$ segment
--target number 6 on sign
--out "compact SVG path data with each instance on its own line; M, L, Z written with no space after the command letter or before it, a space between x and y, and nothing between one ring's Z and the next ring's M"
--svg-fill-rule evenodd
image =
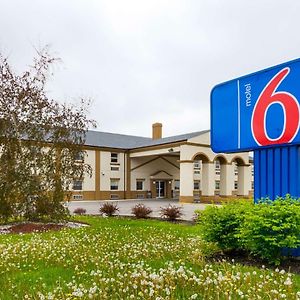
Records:
M296 98L291 94L287 92L276 92L276 90L283 80L286 78L290 71L290 67L287 67L278 72L268 83L260 95L256 103L252 114L251 127L253 137L259 146L265 146L279 144L291 143L299 131L299 115L300 113L299 104ZM268 136L266 125L266 120L267 112L270 106L275 103L280 104L283 110L284 118L283 130L280 136L273 139Z

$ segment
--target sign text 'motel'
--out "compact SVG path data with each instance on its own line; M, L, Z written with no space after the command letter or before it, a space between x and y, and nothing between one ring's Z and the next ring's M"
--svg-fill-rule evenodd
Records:
M299 106L300 96L300 59L293 61L223 83L214 87L211 93L211 139L212 149L216 152L236 152L259 149L263 147L269 147L300 144L300 134L299 130L300 118L300 110Z

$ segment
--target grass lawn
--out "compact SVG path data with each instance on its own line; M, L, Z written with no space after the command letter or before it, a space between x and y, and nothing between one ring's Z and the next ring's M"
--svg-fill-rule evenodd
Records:
M82 221L88 222L92 225L87 228L63 230L59 232L38 233L19 235L0 235L0 299L156 299L269 299L300 299L296 294L300 287L300 277L282 272L241 266L224 262L218 263L209 263L203 258L215 248L199 239L199 230L197 226L174 224L152 220L136 220L116 218L78 217Z

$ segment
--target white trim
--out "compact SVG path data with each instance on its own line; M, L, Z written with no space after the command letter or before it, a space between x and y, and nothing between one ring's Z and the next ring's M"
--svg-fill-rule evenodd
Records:
M237 85L238 101L238 149L240 149L240 84L238 79L237 81Z

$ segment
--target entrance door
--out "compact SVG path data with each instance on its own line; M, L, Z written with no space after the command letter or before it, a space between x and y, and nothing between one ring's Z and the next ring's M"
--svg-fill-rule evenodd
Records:
M156 182L156 197L159 198L165 198L165 181L161 181L159 180L157 181Z

